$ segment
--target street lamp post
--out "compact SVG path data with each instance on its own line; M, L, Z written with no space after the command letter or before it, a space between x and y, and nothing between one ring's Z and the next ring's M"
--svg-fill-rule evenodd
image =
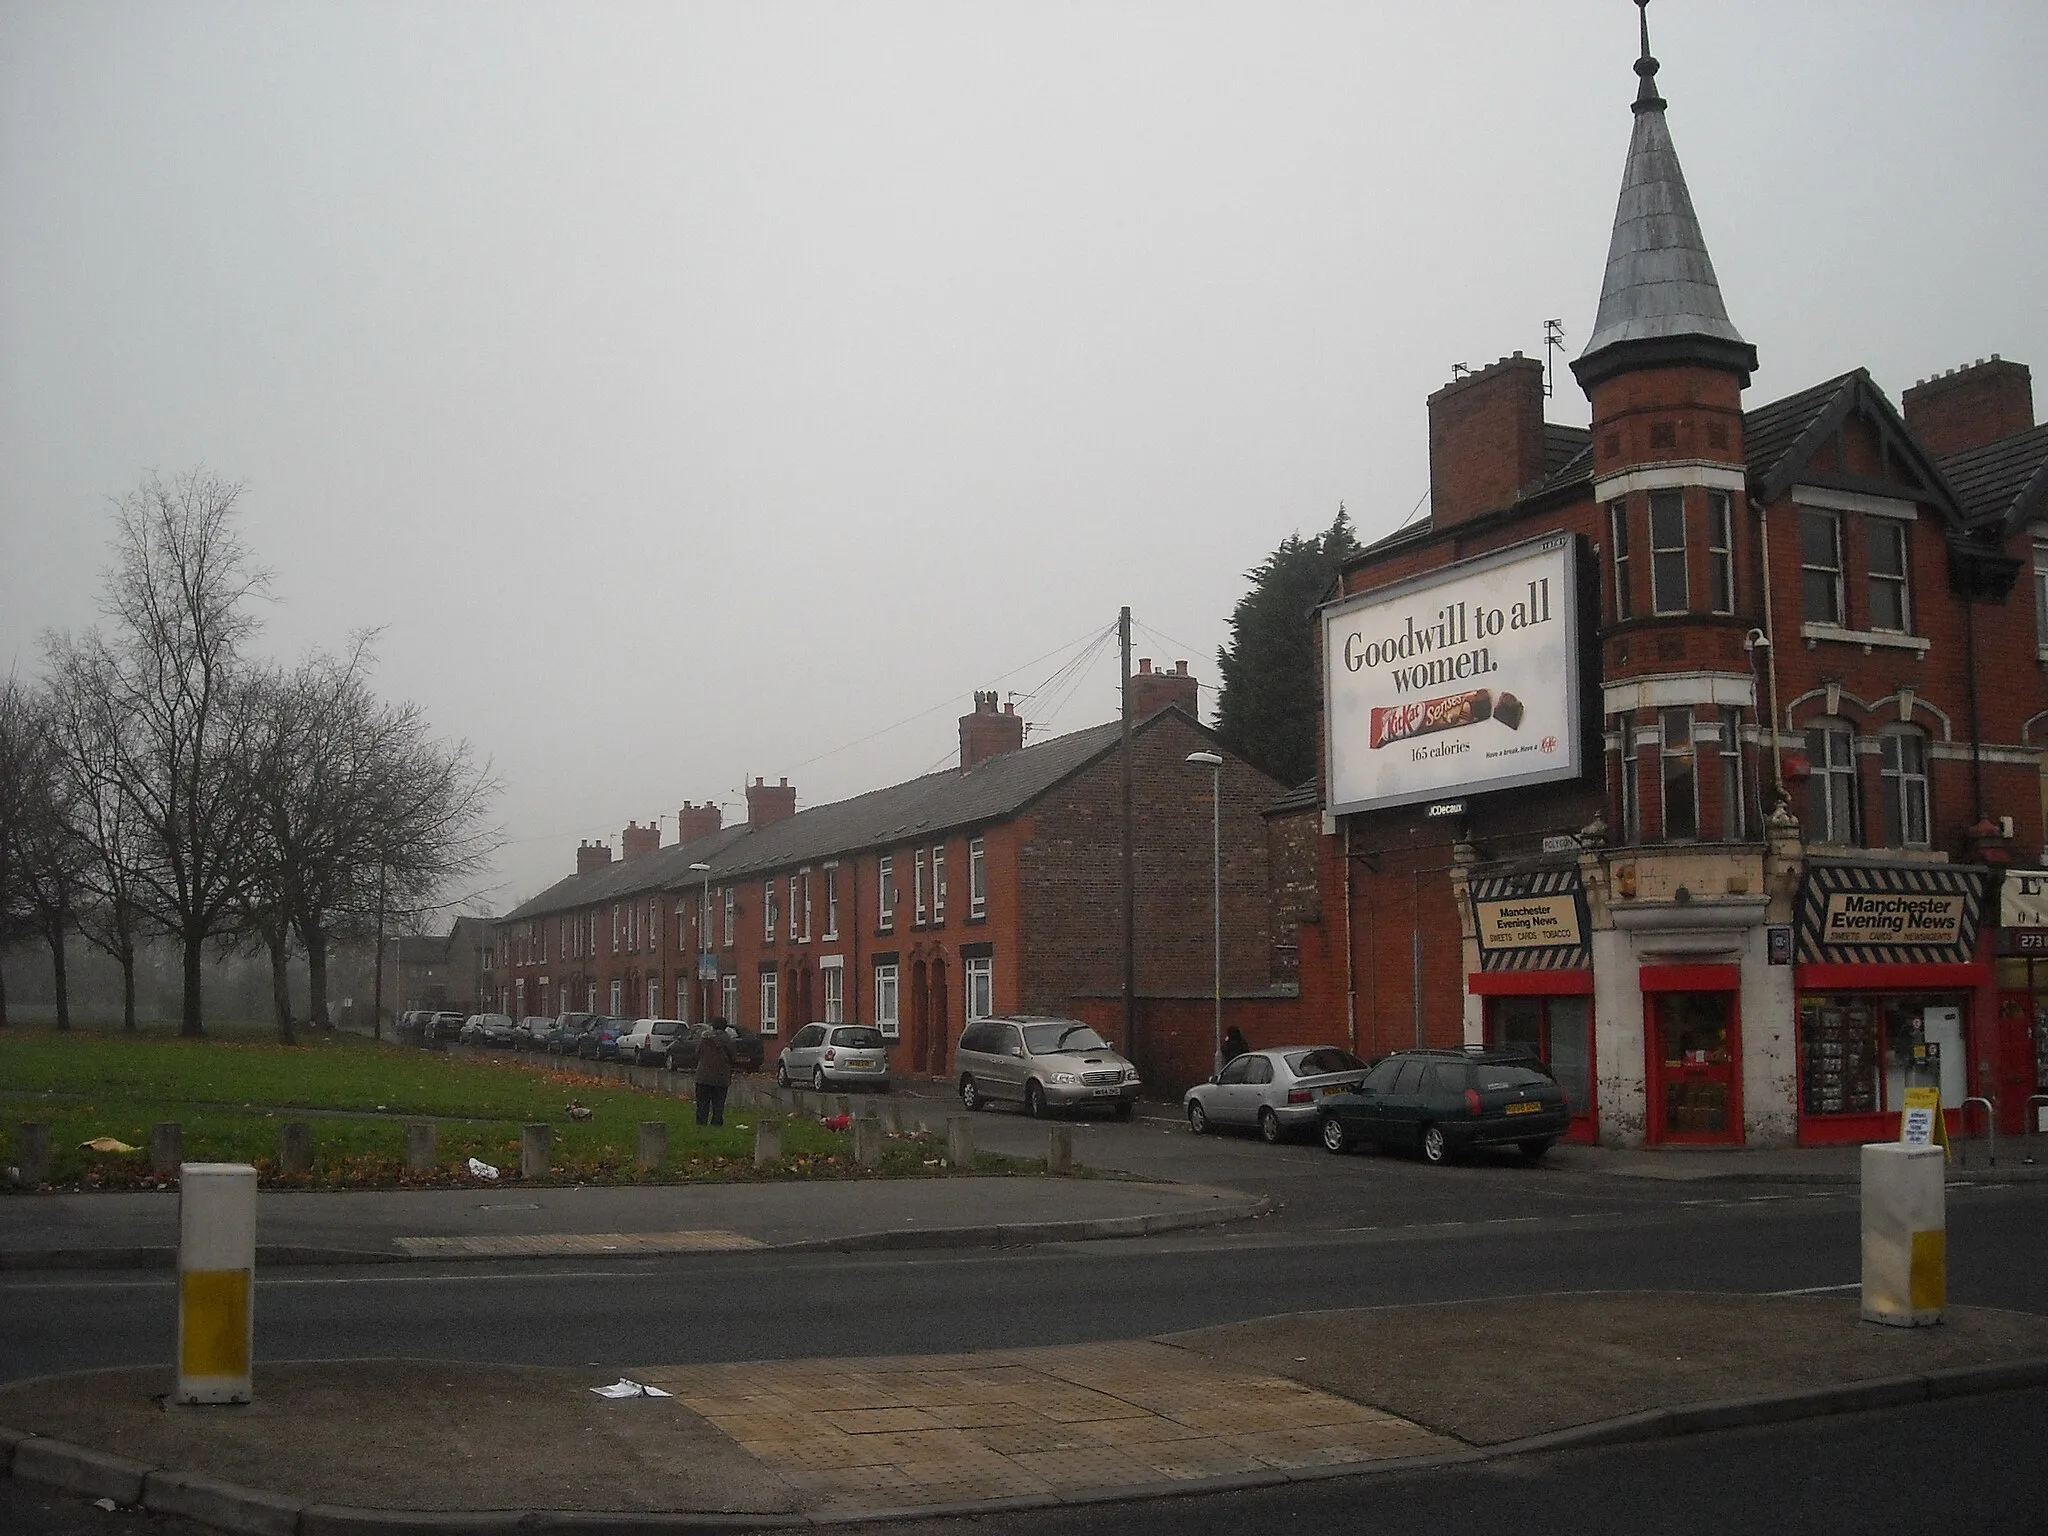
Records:
M711 951L710 932L709 883L710 864L696 861L689 866L689 871L702 875L698 928L699 932L699 950L696 964L698 989L700 1000L700 1022L708 1022L714 1014L710 1004L709 985L702 973L702 956Z
M1187 755L1185 761L1190 765L1207 767L1212 770L1212 926L1213 948L1213 1071L1220 1073L1223 1066L1221 896L1220 878L1221 860L1220 827L1220 777L1223 760L1218 753L1198 751Z

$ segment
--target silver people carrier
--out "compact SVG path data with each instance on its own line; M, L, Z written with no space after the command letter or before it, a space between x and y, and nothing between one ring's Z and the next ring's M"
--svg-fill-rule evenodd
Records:
M1031 1116L1042 1117L1057 1109L1096 1105L1113 1109L1119 1118L1130 1118L1141 1088L1137 1069L1088 1025L1073 1019L1012 1016L973 1021L963 1032L957 1049L958 1089L963 1104L972 1111L996 1099L1020 1103Z

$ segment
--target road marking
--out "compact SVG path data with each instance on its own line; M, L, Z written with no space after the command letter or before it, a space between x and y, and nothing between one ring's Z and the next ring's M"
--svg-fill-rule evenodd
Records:
M621 1251L647 1253L727 1251L762 1247L759 1240L730 1231L706 1229L648 1233L576 1234L508 1234L460 1236L401 1236L392 1240L400 1250L415 1258L432 1258L439 1255L504 1257Z
M1861 1281L1841 1284L1806 1287L1771 1291L1764 1294L1774 1297L1787 1297L1822 1294L1861 1289Z

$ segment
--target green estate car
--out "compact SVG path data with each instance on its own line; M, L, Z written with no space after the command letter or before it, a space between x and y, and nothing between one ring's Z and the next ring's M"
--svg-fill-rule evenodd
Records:
M1439 1164L1459 1153L1481 1145L1513 1145L1531 1162L1542 1157L1569 1126L1569 1111L1561 1088L1535 1058L1517 1053L1416 1050L1393 1053L1376 1064L1354 1090L1322 1098L1317 1107L1322 1144L1332 1153L1341 1153L1360 1143L1418 1149L1426 1162Z

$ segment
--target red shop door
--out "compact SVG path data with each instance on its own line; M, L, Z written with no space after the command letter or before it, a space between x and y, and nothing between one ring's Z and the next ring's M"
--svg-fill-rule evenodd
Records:
M1738 1144L1742 1138L1739 1065L1739 1024L1734 991L1668 991L1646 996L1651 1027L1648 1042L1650 1140L1659 1143Z
M2038 1091L2039 1069L2036 1059L2036 1007L2034 998L2027 992L2008 991L1999 994L1991 1095L1998 1107L1999 1131L2003 1134L2017 1134L2031 1129L2032 1114L2025 1101Z

